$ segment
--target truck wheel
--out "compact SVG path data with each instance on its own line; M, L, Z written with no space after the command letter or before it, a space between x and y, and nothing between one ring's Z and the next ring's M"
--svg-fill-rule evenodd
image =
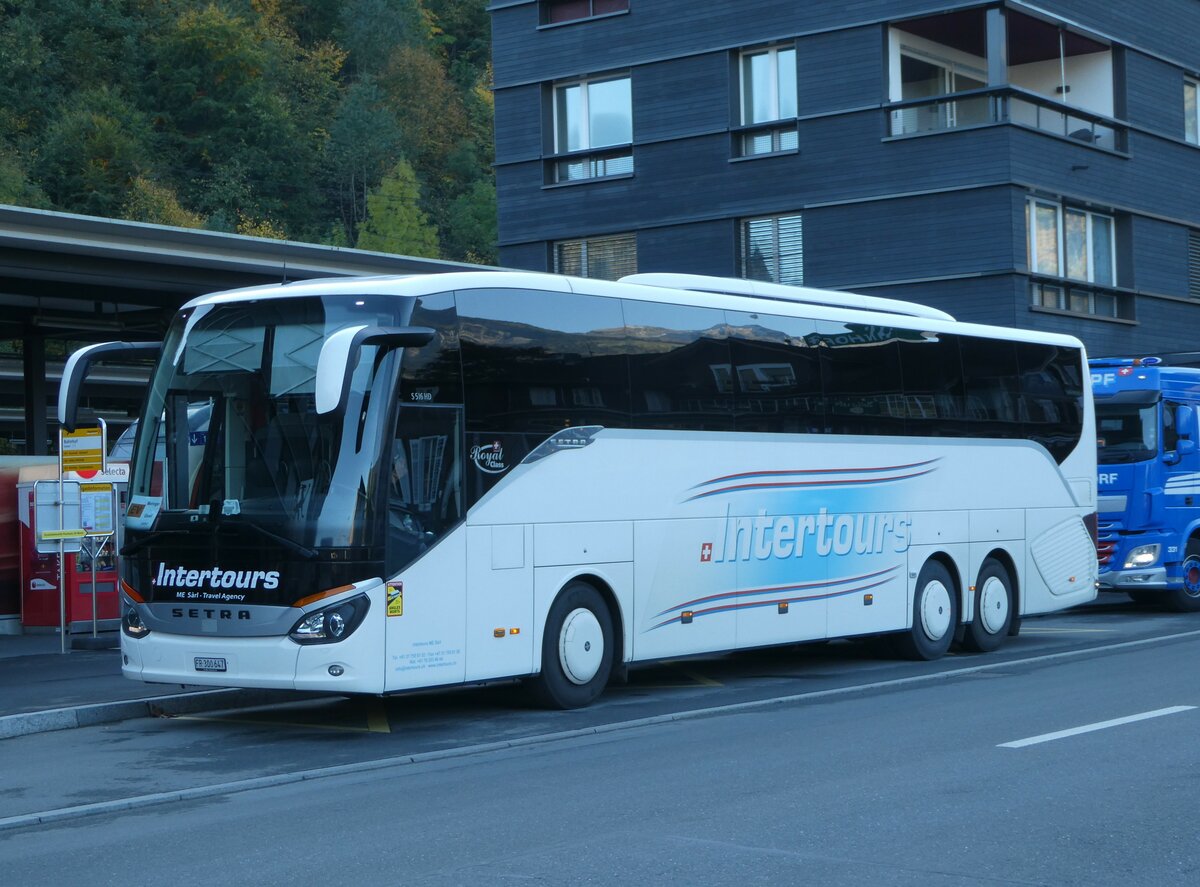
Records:
M936 660L946 653L954 637L958 619L958 590L947 569L940 562L929 560L922 568L917 580L913 601L912 626L910 630L893 636L893 643L897 653L905 658L916 660Z
M989 558L982 565L975 587L973 619L967 627L963 640L963 646L973 652L989 652L997 649L1008 635L1014 611L1011 579L1005 567L997 560Z
M1182 587L1171 589L1165 597L1168 608L1178 612L1191 612L1200 611L1200 540L1190 539L1187 544L1184 562L1181 569L1182 577Z
M568 584L557 597L549 611L543 636L541 674L530 684L536 701L549 708L566 709L583 707L589 704L603 691L612 673L614 649L612 618L604 599L592 585L580 580Z

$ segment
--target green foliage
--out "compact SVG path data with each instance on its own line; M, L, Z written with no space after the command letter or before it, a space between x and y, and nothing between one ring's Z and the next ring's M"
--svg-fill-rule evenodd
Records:
M359 232L357 245L360 249L434 258L439 256L437 233L420 207L420 189L413 169L407 161L401 160L368 197L366 218Z
M151 156L149 145L150 129L143 116L121 96L104 86L76 94L72 103L63 107L48 124L36 170L41 185L56 207L72 212L101 216L117 216L134 179L142 172Z
M183 208L174 192L168 188L139 175L131 184L121 210L121 217L130 220L186 228L203 228L205 224L204 218Z
M338 244L373 243L372 249L406 250L446 258L495 261L488 0L6 0L0 14L0 202L174 225ZM399 215L382 207L397 199L408 208Z

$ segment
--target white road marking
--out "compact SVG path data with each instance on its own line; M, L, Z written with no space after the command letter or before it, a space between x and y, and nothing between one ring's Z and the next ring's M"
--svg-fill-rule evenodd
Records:
M1020 748L1082 734L1195 709L1197 706L1175 706L1081 726L1000 744L999 748Z

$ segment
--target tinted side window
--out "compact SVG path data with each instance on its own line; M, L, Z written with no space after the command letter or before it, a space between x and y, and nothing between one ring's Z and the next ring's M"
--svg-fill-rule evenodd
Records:
M568 293L508 290L476 290L457 293L468 429L474 432L525 432L546 436L565 427L596 424L611 427L629 426L628 375L621 304L616 300Z
M1013 342L973 337L962 337L961 351L966 387L968 425L970 436L989 438L1018 438L1024 435L1018 407L1018 376L1015 346Z
M1016 343L1020 373L1021 410L1027 436L1045 447L1059 463L1077 446L1081 435L1083 418L1083 382L1082 359L1077 349L1030 343Z
M819 349L808 341L816 332L816 322L812 320L734 312L726 312L735 389L735 430L780 433L822 432L825 426L824 402L821 383Z
M454 297L452 293L440 293L418 298L408 324L417 327L427 327L435 330L435 338L422 348L405 348L402 359L400 404L462 403L461 368Z
M898 335L910 333L886 327L852 323L838 324L821 321L813 341L819 343L823 353L823 373L828 429L835 434L901 435L905 433L905 408L902 388Z
M908 434L916 436L966 436L965 393L958 335L924 333L919 336L902 339L899 344L904 388L904 400Z
M635 428L693 430L733 430L732 368L723 312L719 310L626 300L623 304L626 328L629 338L633 418Z

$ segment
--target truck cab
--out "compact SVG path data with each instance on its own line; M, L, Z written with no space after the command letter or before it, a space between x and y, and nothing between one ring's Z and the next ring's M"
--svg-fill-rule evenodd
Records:
M1102 358L1089 360L1095 405L1098 454L1098 532L1099 586L1102 591L1125 592L1137 601L1159 601L1178 611L1200 611L1200 453L1197 449L1197 411L1200 407L1200 354L1136 358Z

